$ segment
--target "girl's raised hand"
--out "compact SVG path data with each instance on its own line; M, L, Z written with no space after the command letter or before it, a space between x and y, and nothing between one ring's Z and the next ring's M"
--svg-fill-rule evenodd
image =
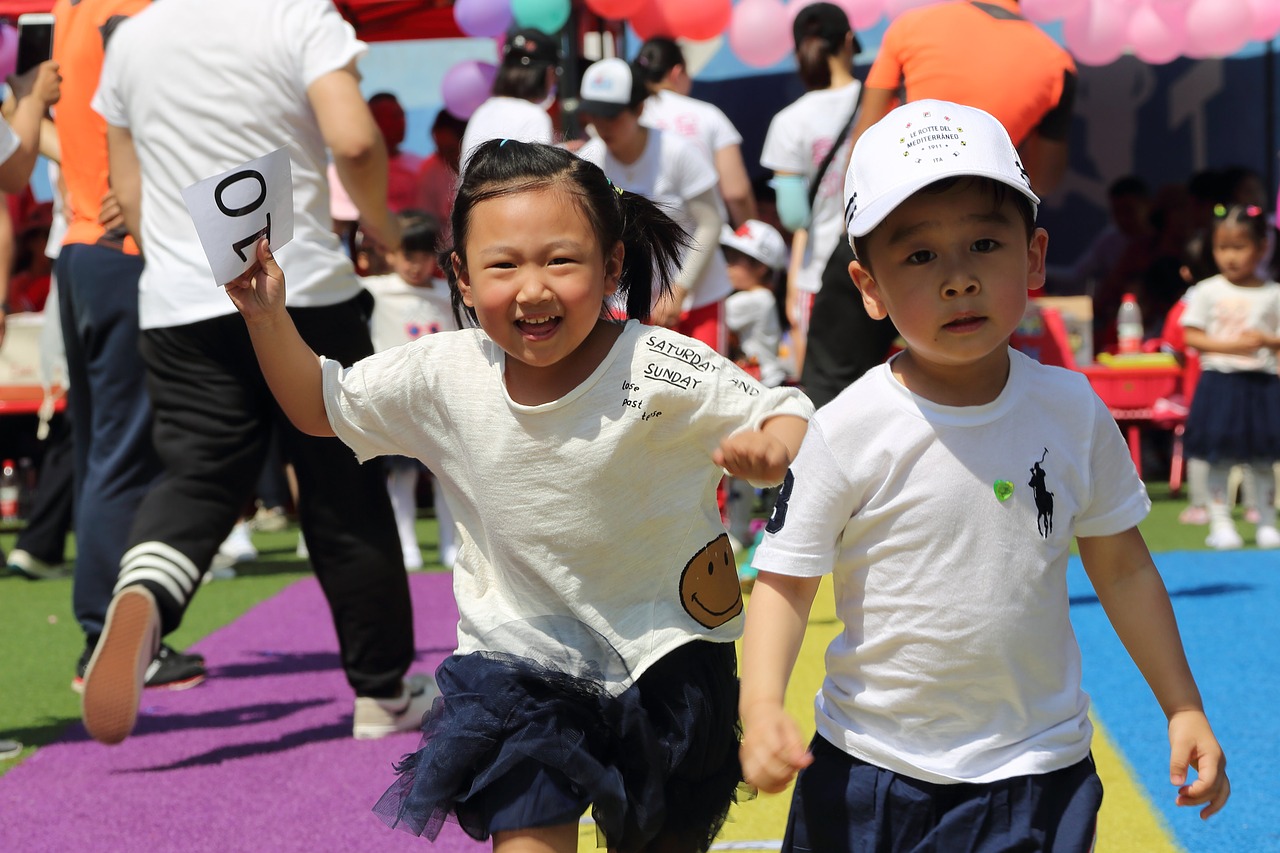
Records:
M264 236L255 247L256 262L244 273L224 286L228 296L249 325L272 322L285 312L285 277L270 250L268 241Z

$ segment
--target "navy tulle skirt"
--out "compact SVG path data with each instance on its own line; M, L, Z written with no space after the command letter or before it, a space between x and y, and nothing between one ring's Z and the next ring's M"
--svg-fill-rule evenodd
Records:
M1184 449L1186 456L1205 460L1211 463L1230 463L1280 460L1280 377L1272 373L1246 372L1227 373L1205 370L1197 383L1185 430Z
M658 838L678 840L680 849L707 851L724 821L741 778L738 749L736 656L733 644L693 641L665 656L620 695L611 696L598 681L554 670L524 657L488 652L449 656L435 672L442 696L423 720L423 746L396 765L400 776L373 809L388 824L434 839L451 814L472 839L485 840L494 832L576 822L589 806L607 846L622 851L639 851Z

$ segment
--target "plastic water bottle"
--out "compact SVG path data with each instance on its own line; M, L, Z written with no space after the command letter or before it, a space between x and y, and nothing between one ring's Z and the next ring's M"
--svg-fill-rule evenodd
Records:
M1134 294L1129 293L1124 296L1117 317L1117 344L1118 352L1122 354L1139 353L1142 349L1144 329L1141 312Z
M20 484L14 461L6 458L0 471L0 522L7 523L12 523L17 521L19 517L19 503L21 491Z

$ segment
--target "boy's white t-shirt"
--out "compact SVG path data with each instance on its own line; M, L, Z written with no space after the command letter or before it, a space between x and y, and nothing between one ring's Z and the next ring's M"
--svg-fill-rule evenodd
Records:
M363 461L387 453L417 457L438 476L459 528L459 551L453 571L459 613L458 652L501 651L545 661L560 669L602 679L612 692L621 692L659 658L692 639L731 642L741 634L741 594L715 496L723 472L709 458L724 436L782 413L808 417L813 406L795 389L767 389L705 345L676 333L630 321L593 375L561 399L535 407L516 404L505 391L503 351L478 329L433 335L362 360L347 370L334 361L323 361L325 406L334 431Z
M1120 534L1143 519L1151 506L1118 427L1081 373L1045 366L1011 349L1009 379L1001 395L989 405L960 408L935 405L909 392L893 377L889 364L873 369L815 415L752 563L761 571L809 578L833 573L837 613L845 627L826 652L827 674L816 700L817 731L856 758L913 778L936 783L983 782L1062 769L1087 757L1090 747L1089 699L1081 688L1081 658L1069 617L1066 571L1073 537Z
M366 277L361 281L374 297L375 301L370 320L370 331L375 352L379 352L431 334L455 330L459 327L452 312L451 297L447 282L442 279L432 279L430 286L416 287L409 284L395 272L383 275Z
M759 366L761 383L768 387L776 387L786 380L787 374L778 352L781 336L781 328L776 299L771 291L762 288L733 292L725 301L725 325L738 339L738 344L744 355L755 360Z
M810 186L818 169L855 107L861 84L856 81L842 87L808 92L778 112L770 122L761 153L761 165L771 171L802 175ZM843 163L847 162L849 140L847 136L825 172L812 204L808 241L802 267L794 283L799 290L815 294L820 290L822 273L830 256L844 236L843 207Z
M697 144L677 134L651 128L645 150L635 162L626 164L614 157L598 137L593 138L580 149L577 156L598 164L613 184L625 190L645 196L657 204L691 235L697 225L686 209L689 200L717 187L719 179L713 163ZM713 254L698 282L680 282L691 290L682 306L685 311L722 301L732 292L725 261L719 247L711 246ZM724 221L728 218L718 193L715 197Z
M504 96L492 96L482 103L468 119L461 143L460 166L464 171L467 160L475 148L489 139L510 139L523 142L553 143L554 129L550 116L544 108L527 100Z
M1258 287L1242 287L1235 285L1219 274L1204 280L1188 290L1186 308L1179 321L1183 327L1189 326L1201 329L1211 337L1234 338L1247 331L1255 331L1274 336L1280 334L1280 284L1269 281ZM1275 350L1261 346L1254 354L1244 355L1216 352L1199 353L1202 370L1220 372L1259 372L1274 373L1278 367Z
M699 143L705 153L714 160L714 155L723 148L741 144L742 137L724 112L714 105L673 91L663 89L649 96L644 103L640 118L641 123L650 127L670 131Z
M216 2L168 1L153 4L121 24L112 35L93 107L110 125L130 130L142 169L142 244L147 260L139 281L141 329L183 325L233 313L235 308L215 281L180 190L286 146L289 152L294 198L294 237L275 256L288 275L288 303L292 306L334 305L358 295L360 286L332 228L325 172L328 154L306 91L313 82L364 55L366 48L329 0L220 0ZM174 41L167 33L201 32L202 38Z

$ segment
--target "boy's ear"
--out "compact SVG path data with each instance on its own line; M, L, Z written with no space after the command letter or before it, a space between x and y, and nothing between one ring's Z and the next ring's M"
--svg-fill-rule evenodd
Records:
M851 279L860 292L864 306L869 316L874 320L880 320L888 317L888 312L874 277L869 269L863 266L860 261L854 260L849 264L848 271Z
M1048 234L1044 228L1036 228L1032 235L1028 250L1028 290L1035 291L1042 289L1046 282L1046 265Z
M475 307L465 265L457 252L452 252L449 259L451 264L455 280L464 305L471 308Z
M606 278L605 295L612 296L617 290L622 272L625 255L625 248L622 242L618 241L605 259L605 274Z

